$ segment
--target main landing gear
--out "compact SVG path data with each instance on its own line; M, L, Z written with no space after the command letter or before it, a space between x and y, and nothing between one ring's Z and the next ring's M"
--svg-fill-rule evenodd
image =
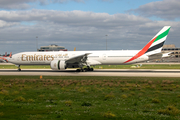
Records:
M88 68L84 68L83 70L83 68L75 70L78 72L82 72L93 71L94 69L89 67Z

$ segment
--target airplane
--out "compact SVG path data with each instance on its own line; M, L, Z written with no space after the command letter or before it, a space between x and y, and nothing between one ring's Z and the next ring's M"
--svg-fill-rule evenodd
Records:
M1 58L0 56L0 61L3 62L8 62L7 58L10 58L12 55L12 51L8 56L6 51L5 56L4 54Z
M64 70L67 68L81 68L76 70L79 72L90 71L93 71L93 67L92 69L91 66L100 65L116 65L131 64L138 63L154 59L159 59L162 57L163 53L161 53L161 50L166 39L171 26L164 26L144 47L140 50L112 50L92 51L63 51L43 52L23 52L12 55L8 60L9 62L14 64L18 66L18 71L21 71L20 65L50 65L52 70ZM82 67L87 66L87 69Z
M6 54L2 57L7 57L7 52L4 53Z

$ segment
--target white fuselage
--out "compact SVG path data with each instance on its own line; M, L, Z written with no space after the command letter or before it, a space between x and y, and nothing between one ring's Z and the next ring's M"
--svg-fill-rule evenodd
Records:
M147 57L149 56L143 55L134 60L127 63L123 63L128 60L134 56L140 51L138 50L114 50L112 51L66 51L42 52L25 52L14 54L8 61L14 64L19 65L50 65L51 61L56 60L61 60L65 61L76 56L84 54L89 53L87 60L87 62L91 65L95 65L99 64L104 65L114 65L129 64L141 62L146 61L150 58Z

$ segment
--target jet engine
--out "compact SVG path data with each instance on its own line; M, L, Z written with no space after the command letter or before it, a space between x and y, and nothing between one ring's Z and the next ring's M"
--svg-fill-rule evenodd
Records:
M66 69L66 65L65 61L56 60L52 60L54 61L51 61L50 65L52 70L65 70Z

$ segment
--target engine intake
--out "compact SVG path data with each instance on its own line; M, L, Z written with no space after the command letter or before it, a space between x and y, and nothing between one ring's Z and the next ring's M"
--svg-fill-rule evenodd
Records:
M65 70L66 69L66 65L65 61L56 60L52 60L54 61L51 61L50 65L52 70Z

